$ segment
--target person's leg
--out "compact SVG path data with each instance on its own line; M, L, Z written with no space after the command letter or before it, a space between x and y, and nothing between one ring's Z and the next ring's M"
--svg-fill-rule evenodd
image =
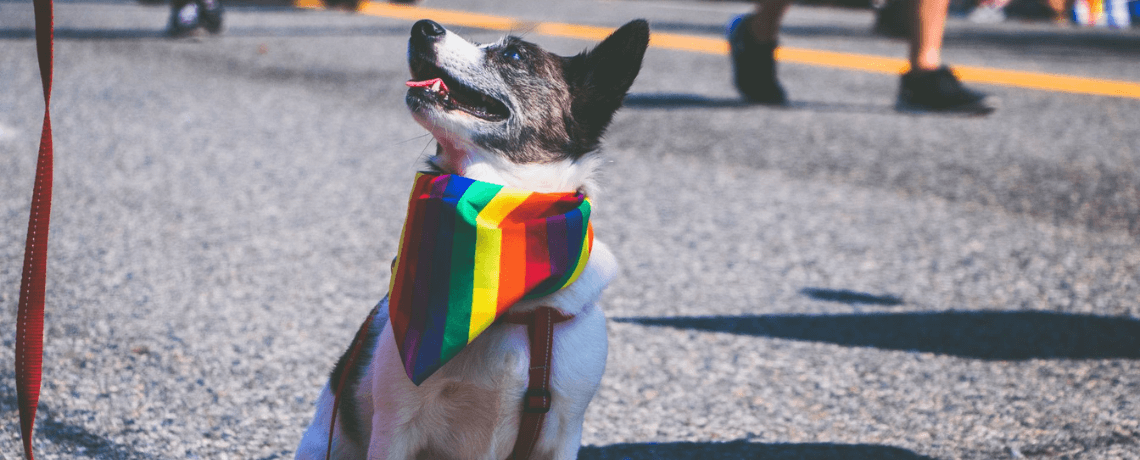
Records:
M201 20L202 24L207 31L213 34L217 34L221 32L224 10L220 0L197 0L201 14Z
M915 25L914 32L909 41L910 49L910 63L912 69L922 71L936 70L941 66L941 49L950 0L917 0L915 11Z
M792 2L791 0L773 0L757 2L755 11L753 15L747 17L749 30L754 40L758 42L776 42L778 38L778 32L784 16Z
M728 32L736 87L747 100L756 103L782 105L786 103L786 95L776 76L776 63L774 58L780 24L792 0L773 0L757 2L754 14L735 18L730 24Z
M1063 22L1068 20L1067 16L1067 12L1071 11L1073 4L1073 0L1045 0L1044 2L1050 9L1053 13L1053 20L1056 22Z
M945 111L984 114L993 111L993 106L987 101L985 95L963 87L950 69L942 64L941 51L946 20L948 13L949 0L915 0L915 26L909 40L909 59L911 70L901 77L899 97L899 106L904 109L928 111Z
M177 38L186 36L192 33L199 25L199 12L197 4L190 0L171 0L171 12L168 24L167 32L168 36Z

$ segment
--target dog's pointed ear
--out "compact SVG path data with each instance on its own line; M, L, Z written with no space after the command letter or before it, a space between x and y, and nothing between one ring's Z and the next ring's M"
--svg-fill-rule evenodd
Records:
M616 30L593 49L568 59L565 67L566 79L570 84L572 99L571 110L572 130L582 145L578 145L581 154L594 149L639 72L649 40L649 25L645 20L639 19L630 22Z

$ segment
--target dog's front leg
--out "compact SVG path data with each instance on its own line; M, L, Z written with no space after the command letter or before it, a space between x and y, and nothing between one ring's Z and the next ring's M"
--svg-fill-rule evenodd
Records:
M328 445L327 430L330 423L334 397L326 384L321 393L316 405L317 409L314 418L305 432L295 454L295 460L319 460L325 457Z
M573 460L577 459L581 441L581 427L579 426L575 431L575 433L568 434L564 442L553 451L551 455L551 460Z
M371 428L367 451L367 460L402 460L415 458L423 442L422 435L416 428L414 409L422 404L418 395L418 388L406 376L393 335L393 329L389 321L379 337L370 368L370 389L372 396Z
M396 460L409 459L413 458L411 450L411 446L400 442L394 437L395 428L390 417L385 416L378 412L372 419L372 429L368 451L368 460Z
M317 402L317 410L313 420L304 434L295 454L295 460L324 460L328 451L328 437L333 405L335 399L327 383ZM343 420L339 420L334 430L332 458L337 460L346 459L358 459L364 453L364 449L344 432Z

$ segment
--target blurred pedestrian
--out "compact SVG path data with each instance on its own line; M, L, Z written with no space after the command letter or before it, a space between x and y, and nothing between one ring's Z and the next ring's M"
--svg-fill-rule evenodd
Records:
M224 10L219 0L171 0L171 14L168 25L167 34L171 37L177 38L192 35L203 29L212 34L217 34L221 32Z
M973 113L990 113L993 109L986 95L964 87L950 69L941 62L942 39L950 0L911 0L915 25L908 35L910 70L901 77L898 104L899 109L927 111L943 111ZM792 0L768 0L757 2L755 13L737 17L729 25L728 32L736 87L747 100L760 104L783 105L787 103L786 93L777 78L775 55L780 24Z

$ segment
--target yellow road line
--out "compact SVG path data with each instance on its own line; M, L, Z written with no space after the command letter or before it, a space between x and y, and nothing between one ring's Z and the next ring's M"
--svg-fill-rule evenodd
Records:
M430 19L449 25L504 31L521 31L548 36L597 41L605 37L614 29L600 27L552 22L528 22L509 17L488 15L458 11L373 2L364 2L360 8L361 13L381 17L407 20ZM954 66L955 72L962 81L1060 92L1140 99L1140 83L1124 81L970 66ZM895 75L908 71L909 66L906 60L879 56L836 52L790 47L780 47L775 55L779 61ZM725 39L669 33L652 33L650 46L658 48L710 54L727 55L730 49ZM320 0L294 0L296 6L304 8L320 8Z
M364 2L361 7L360 13L376 16L398 19L410 20L429 19L446 24L495 30L509 30L522 23L512 18L480 14L460 11L424 8L395 4L371 2Z
M1134 82L1078 77L1066 75L1029 72L967 66L955 66L954 70L961 80L1051 91L1140 99L1140 84Z

